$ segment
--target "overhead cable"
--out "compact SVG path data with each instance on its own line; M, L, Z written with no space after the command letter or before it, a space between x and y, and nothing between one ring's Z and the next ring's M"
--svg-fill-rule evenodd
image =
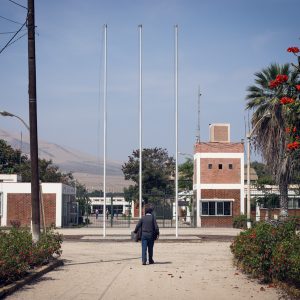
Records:
M12 22L16 24L22 25L23 24L17 21L15 21L0 15L0 19L1 18L8 21Z
M12 37L0 51L0 55L5 49L6 48L10 45L12 41L16 36L23 28L26 24L27 22L27 17L26 20L22 26L20 28Z
M13 34L17 32L18 31L10 31L8 32L0 32L0 35L11 34ZM23 31L27 29L25 29L20 30Z
M14 3L14 4L23 8L27 10L28 10L27 7L24 6L12 0L7 0L10 2Z
M7 47L13 44L22 38L27 35L27 32L25 33L19 37L15 40L8 44Z

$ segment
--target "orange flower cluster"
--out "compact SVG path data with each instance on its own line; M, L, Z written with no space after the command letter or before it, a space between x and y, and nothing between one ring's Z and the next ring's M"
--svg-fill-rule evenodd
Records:
M297 130L297 128L295 127L292 128L288 127L286 128L285 129L286 133L289 133L294 132L294 134Z
M295 141L293 142L288 144L287 146L288 150L295 150L299 148L300 146L300 142L299 141Z
M290 47L286 50L289 52L294 53L299 53L300 51L298 47Z
M289 76L280 74L276 76L275 80L273 80L269 82L269 86L271 89L276 87L281 84L287 81L288 81L288 77Z
M293 103L296 101L292 98L288 97L283 97L280 99L280 103L284 105Z

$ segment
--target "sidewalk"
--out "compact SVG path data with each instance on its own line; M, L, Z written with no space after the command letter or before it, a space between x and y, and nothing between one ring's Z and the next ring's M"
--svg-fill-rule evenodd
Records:
M266 285L262 285L239 272L232 264L232 256L229 248L230 242L188 243L155 243L154 256L155 264L143 266L141 262L141 248L140 243L101 243L94 241L81 242L75 241L65 241L63 245L63 257L65 265L45 275L41 278L7 298L9 300L50 300L54 299L77 300L89 299L93 300L162 299L180 300L184 299L197 300L202 299L209 300L222 299L226 300L255 299L278 299L279 295L276 289Z

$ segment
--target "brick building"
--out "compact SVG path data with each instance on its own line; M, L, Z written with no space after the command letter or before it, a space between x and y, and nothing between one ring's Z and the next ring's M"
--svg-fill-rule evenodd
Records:
M195 144L194 155L194 183L193 187L197 204L197 227L232 227L233 217L245 212L244 197L244 145L240 142L236 143L230 142L230 124L212 124L210 127L210 137L209 142L200 142Z
M20 178L16 175L8 175L0 174L0 226L11 226L12 222L17 222L21 224L21 226L31 226L31 183L18 182ZM78 205L75 199L75 188L59 183L42 183L41 187L42 193L42 205L45 217L45 222L46 226L54 225L57 227L69 226L73 224L77 224L78 220L77 213L78 209ZM43 214L41 208L41 226L43 223Z

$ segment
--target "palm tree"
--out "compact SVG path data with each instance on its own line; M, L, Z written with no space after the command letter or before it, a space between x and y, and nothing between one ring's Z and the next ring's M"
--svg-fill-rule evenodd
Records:
M247 88L248 93L246 97L247 103L245 108L253 111L251 122L254 129L255 137L254 143L256 150L260 151L264 160L274 176L276 182L279 186L280 196L280 216L284 217L288 216L288 187L295 167L293 156L287 154L286 147L288 140L286 133L286 128L288 125L288 120L286 117L286 111L279 99L291 92L289 88L290 84L297 81L298 73L290 69L289 64L280 65L276 64L272 64L260 72L255 73L255 84ZM289 85L285 86L281 85L275 88L269 88L269 82L275 79L278 74L288 75L289 79L288 81Z

